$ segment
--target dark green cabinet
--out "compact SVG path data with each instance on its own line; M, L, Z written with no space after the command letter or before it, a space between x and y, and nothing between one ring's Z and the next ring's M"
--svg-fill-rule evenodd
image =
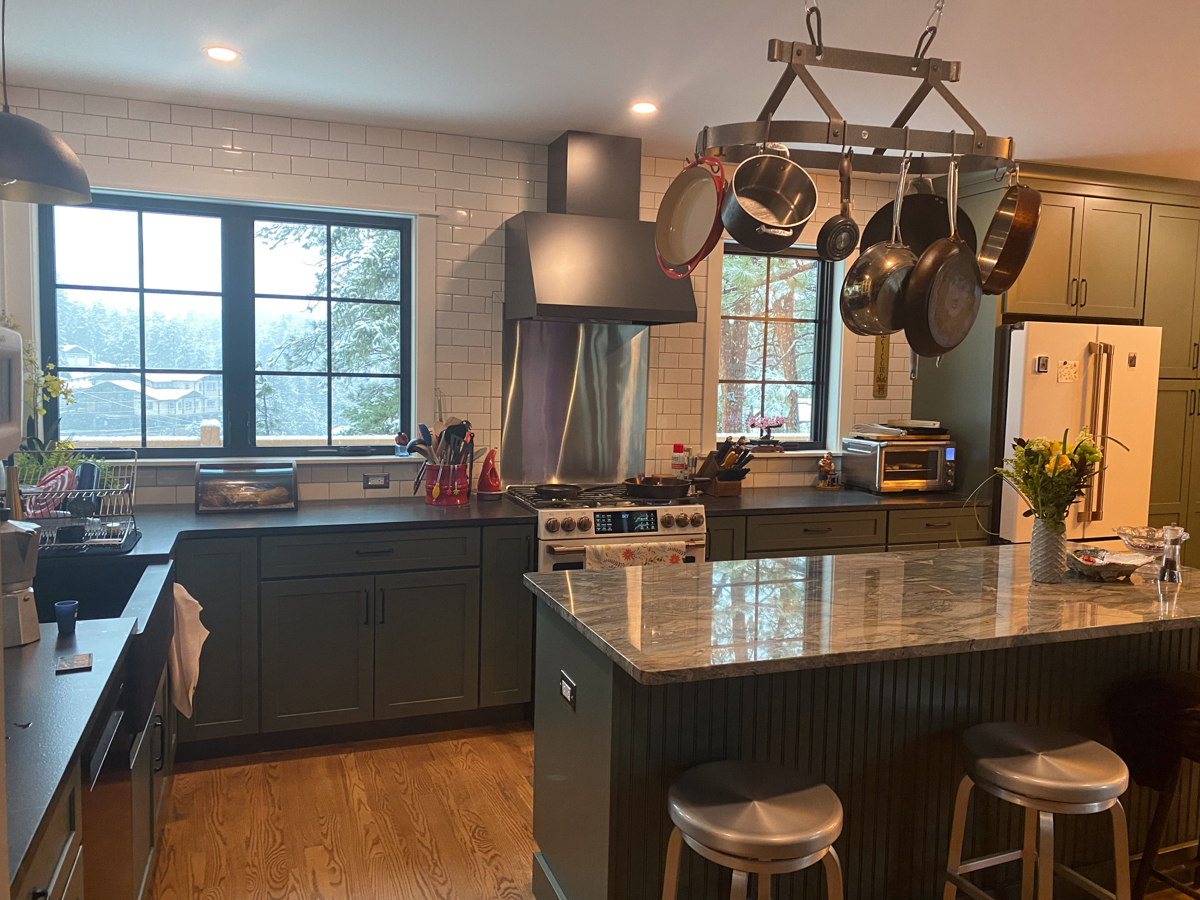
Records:
M479 572L473 568L375 577L376 621L374 629L374 718L379 719L467 710L478 706L480 594Z
M357 722L373 718L374 625L374 579L367 575L263 583L261 591L262 693L262 730L273 731Z
M1200 291L1200 208L1157 205L1152 206L1150 248L1145 300L1144 325L1162 327L1160 378L1195 378L1200 376Z
M711 517L707 518L706 557L707 561L722 561L744 559L746 555L746 518L741 516L725 516L715 518Z
M181 541L176 550L176 580L204 607L200 617L209 634L202 648L192 719L179 719L179 741L191 741L256 733L259 727L258 590L257 540L253 538L214 538Z
M529 702L532 695L532 665L535 599L523 582L524 573L536 570L536 528L524 525L484 527L482 534L479 651L479 703L480 707Z

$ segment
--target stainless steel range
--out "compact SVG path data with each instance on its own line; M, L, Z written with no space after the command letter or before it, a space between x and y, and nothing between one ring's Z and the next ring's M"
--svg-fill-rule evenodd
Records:
M532 485L510 485L508 494L519 503L537 512L538 572L585 569L589 546L601 545L684 544L683 563L704 562L706 545L706 524L704 507L690 498L661 501L629 498L623 484L587 487L577 497L567 500L549 500L539 497Z

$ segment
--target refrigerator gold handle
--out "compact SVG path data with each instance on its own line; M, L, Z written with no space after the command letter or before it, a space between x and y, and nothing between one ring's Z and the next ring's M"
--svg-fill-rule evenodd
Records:
M1100 413L1102 402L1102 377L1101 360L1104 345L1098 342L1089 342L1087 346L1089 357L1088 374L1091 380L1091 394L1087 425L1088 430L1094 439L1098 439L1100 431ZM1078 521L1091 521L1094 517L1094 510L1097 490L1096 475L1086 487L1083 499L1083 507L1077 514Z
M1094 479L1096 483L1096 498L1091 520L1102 520L1104 513L1104 501L1109 443L1108 436L1111 409L1113 365L1115 354L1115 345L1101 342L1100 347L1105 360L1104 371L1104 385L1099 436L1099 448L1102 454L1101 468Z

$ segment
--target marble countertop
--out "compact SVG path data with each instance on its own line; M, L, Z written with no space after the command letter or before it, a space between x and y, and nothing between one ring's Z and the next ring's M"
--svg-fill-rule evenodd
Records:
M1174 629L1200 628L1200 570L1185 569L1183 585L1161 585L1136 573L1130 581L1113 583L1086 581L1068 575L1063 585L1030 584L1027 545L738 561L672 566L530 574L524 580L540 598L638 682L649 684L704 680L910 657L929 656Z

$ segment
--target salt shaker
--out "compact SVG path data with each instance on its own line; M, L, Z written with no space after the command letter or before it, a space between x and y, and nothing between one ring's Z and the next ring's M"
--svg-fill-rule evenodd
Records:
M1180 569L1180 560L1181 546L1183 539L1184 529L1176 525L1163 526L1163 551L1162 562L1158 578L1159 582L1176 583L1182 583L1182 577Z

